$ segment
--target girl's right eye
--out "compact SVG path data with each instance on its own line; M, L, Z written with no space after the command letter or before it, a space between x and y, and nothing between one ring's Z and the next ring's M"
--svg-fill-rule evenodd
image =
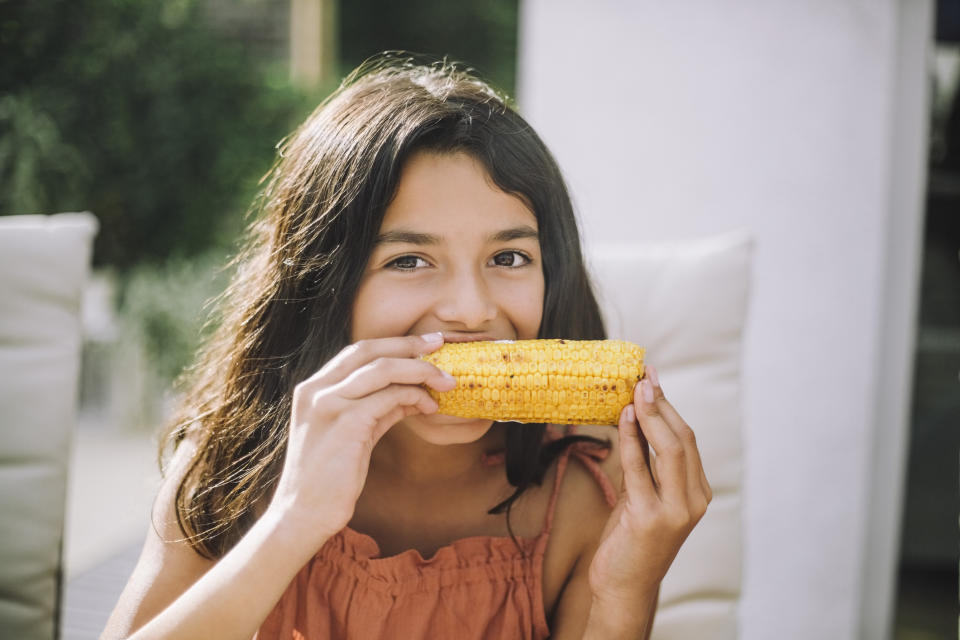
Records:
M386 268L396 270L402 270L411 271L419 267L427 266L428 263L421 257L413 255L404 255L406 256L401 256L387 263Z

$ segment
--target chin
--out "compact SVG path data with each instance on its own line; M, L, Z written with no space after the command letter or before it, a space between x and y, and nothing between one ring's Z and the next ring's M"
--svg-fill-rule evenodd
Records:
M406 426L419 437L430 444L441 445L469 444L482 438L489 430L493 424L493 420L485 419L474 419L454 417L441 414L433 414L428 416L422 415L408 418L405 422Z

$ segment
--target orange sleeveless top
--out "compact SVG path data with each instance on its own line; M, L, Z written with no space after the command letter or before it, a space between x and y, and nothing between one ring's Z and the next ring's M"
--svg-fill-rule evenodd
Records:
M579 459L599 484L609 505L616 504L616 491L596 461L605 457L609 450L588 443L574 443L558 457L554 485L543 530L534 538L517 538L518 547L511 538L476 536L453 541L426 560L415 548L383 558L377 544L371 537L347 527L331 538L297 574L255 636L259 640L372 639L459 638L507 638L544 639L550 635L543 602L542 565L561 482L570 455ZM485 457L488 465L502 461L503 453Z

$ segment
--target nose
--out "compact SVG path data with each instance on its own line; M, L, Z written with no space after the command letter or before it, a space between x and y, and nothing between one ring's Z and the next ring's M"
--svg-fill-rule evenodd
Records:
M465 330L479 330L495 318L498 312L498 307L488 284L480 274L464 271L454 277L448 278L441 288L435 310L438 319L444 322L458 325Z

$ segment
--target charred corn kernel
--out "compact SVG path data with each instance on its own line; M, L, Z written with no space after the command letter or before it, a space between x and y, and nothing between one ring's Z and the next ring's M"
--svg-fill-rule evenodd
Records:
M439 404L439 413L461 417L521 422L546 422L560 424L617 425L622 408L631 402L634 384L644 376L644 349L630 342L614 340L583 340L544 339L537 340L449 343L422 358L457 378L457 388L448 392L428 391Z

